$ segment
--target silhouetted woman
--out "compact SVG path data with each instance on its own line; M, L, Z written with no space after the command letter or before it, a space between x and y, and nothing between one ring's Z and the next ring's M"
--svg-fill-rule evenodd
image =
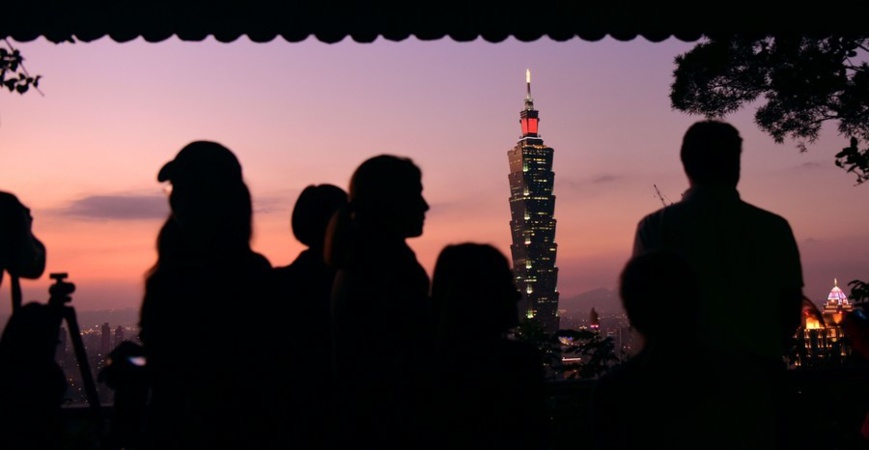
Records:
M363 162L352 175L349 188L349 206L335 217L330 229L326 252L329 263L338 269L332 295L334 366L339 433L338 447L350 445L356 448L418 448L423 437L420 427L425 421L421 419L422 374L421 363L426 354L429 319L429 277L404 240L422 235L425 214L429 207L422 195L421 171L410 159L389 155L378 155Z
M294 390L289 407L294 411L294 419L285 425L288 432L287 442L306 449L325 449L329 442L330 426L328 419L331 397L332 355L331 320L331 292L336 270L326 263L324 257L325 233L332 216L347 205L347 193L339 187L330 184L308 185L297 198L291 217L291 228L296 239L307 247L287 266L274 269L281 291L279 295L280 301L288 303L294 317L300 318L287 330L285 344L292 350L294 369L289 371L286 382Z
M518 325L517 303L520 297L507 258L496 248L488 244L464 243L444 247L437 260L432 281L432 299L435 321L434 373L436 377L435 404L436 448L490 448L511 449L546 448L544 404L544 375L542 361L537 349L525 343L509 339L507 333Z
M269 339L261 333L270 327L269 318L277 315L263 307L270 299L270 265L267 259L251 250L252 208L250 193L242 178L241 166L232 152L218 143L198 141L185 146L159 173L158 180L172 182L170 198L171 214L160 231L158 239L158 260L147 276L140 318L141 337L152 385L152 400L145 438L149 448L251 448L265 446L266 432L274 423L267 415L276 409L263 401L275 384L268 380L269 369L263 360Z

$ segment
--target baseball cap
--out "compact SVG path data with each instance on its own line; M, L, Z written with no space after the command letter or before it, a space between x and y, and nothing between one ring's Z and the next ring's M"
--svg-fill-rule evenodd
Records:
M166 163L160 170L157 177L160 182L168 181L175 182L182 180L196 182L242 181L242 170L239 161L231 151L222 145L212 141L194 141L182 148L173 160Z

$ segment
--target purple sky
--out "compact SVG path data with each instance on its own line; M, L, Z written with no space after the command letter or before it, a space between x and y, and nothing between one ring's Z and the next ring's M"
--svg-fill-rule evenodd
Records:
M559 290L567 298L598 287L612 288L630 249L636 221L661 205L653 186L674 202L687 186L678 158L678 147L684 130L697 118L671 110L668 96L675 56L690 49L695 43L602 40L555 42L550 40L458 43L451 40L324 44L319 41L252 43L243 38L233 43L165 41L155 44L138 40L120 44L107 39L89 43L54 44L41 40L18 44L31 74L41 74L40 93L0 95L0 189L13 192L33 210L35 231L49 247L48 270L41 280L24 281L25 300L47 300L48 272L67 272L78 288L73 301L79 310L139 307L143 275L155 259L154 238L167 209L163 187L156 179L157 170L188 142L200 139L219 141L237 153L256 203L254 247L277 265L287 265L301 249L289 231L289 216L297 194L308 184L329 182L345 187L354 167L379 152L411 156L423 170L424 194L431 205L424 235L409 242L428 271L443 245L464 241L489 242L509 254L508 151L520 136L518 117L525 96L525 69L532 71L532 95L541 118L540 130L545 143L554 148ZM777 145L752 123L753 106L728 118L745 138L741 192L744 200L780 214L790 221L800 246L808 296L822 302L837 277L841 287L854 278L869 279L868 186L854 186L854 178L833 165L834 154L847 144L830 125L807 153L798 153L793 142ZM0 315L9 311L8 287L4 284L0 297Z

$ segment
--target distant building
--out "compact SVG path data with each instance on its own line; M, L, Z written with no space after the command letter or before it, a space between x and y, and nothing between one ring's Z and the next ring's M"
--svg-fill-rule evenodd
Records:
M107 355L111 351L112 335L110 325L106 322L101 326L100 337L100 354L103 356Z
M840 363L850 355L850 347L847 343L842 326L842 321L847 314L853 310L846 294L839 287L835 278L834 285L820 310L813 304L804 306L801 326L797 334L798 347L794 365L805 367L813 367L827 365L834 365Z
M534 108L530 88L530 70L526 72L527 91L524 109L520 112L521 136L515 147L508 151L511 219L510 224L512 239L511 249L514 277L521 294L519 305L521 315L535 319L547 333L556 333L559 329L556 252L558 247L555 241L556 221L554 217L555 198L553 194L554 174L552 170L553 149L546 146L538 133L539 114Z
M115 329L114 333L114 337L113 348L117 347L120 343L124 341L125 337L125 331L123 327L124 326L118 325Z
M825 303L822 313L826 324L839 326L847 313L849 313L853 308L849 301L847 296L837 284L837 279L834 279L834 286L831 290Z

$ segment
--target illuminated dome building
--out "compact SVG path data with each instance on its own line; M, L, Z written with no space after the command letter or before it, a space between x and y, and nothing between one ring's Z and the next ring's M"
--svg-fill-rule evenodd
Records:
M847 296L837 284L837 280L834 278L834 286L830 292L824 306L823 315L824 319L827 324L832 324L839 325L846 314L852 310L852 306L849 302Z
M853 308L846 295L839 286L835 278L833 286L821 310L816 307L812 301L804 300L801 326L797 333L798 349L794 363L796 366L813 367L827 365L834 365L842 362L850 353L850 347L844 337L844 331L842 327L842 320Z

